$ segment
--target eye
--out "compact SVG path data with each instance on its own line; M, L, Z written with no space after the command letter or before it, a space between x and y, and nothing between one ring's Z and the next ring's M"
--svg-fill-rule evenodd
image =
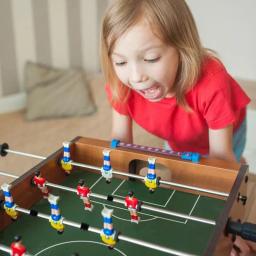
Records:
M117 63L117 61L113 63L117 66L123 66L128 62L124 61L118 61Z
M153 63L158 61L159 59L160 61L160 57L156 57L158 58L152 58L144 59L145 62Z

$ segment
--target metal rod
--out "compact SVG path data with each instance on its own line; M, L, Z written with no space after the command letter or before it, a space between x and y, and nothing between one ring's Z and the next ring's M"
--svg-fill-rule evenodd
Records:
M168 215L178 217L185 219L191 220L207 224L212 225L216 225L216 222L211 220L198 217L185 214L179 213L172 211L167 210L155 207L152 207L148 205L142 204L141 207L141 209L143 209L151 211ZM59 189L70 192L75 193L77 192L77 190L72 188L53 183L46 181L46 185L50 187ZM107 196L100 194L95 193L91 193L90 196L96 198L106 200L108 201L108 196ZM113 198L112 202L118 203L123 205L125 204L124 200L119 199L112 196ZM18 176L12 175L2 172L0 172L0 175L3 175L15 178L18 178Z
M8 253L9 253L10 256L12 253L12 251L10 247L0 244L0 251L2 251ZM25 253L24 256L34 256L28 253Z
M198 191L225 197L228 197L229 195L230 194L226 193L218 191L213 190L205 189L198 187L180 184L178 183L161 180L160 179L160 184L163 184L177 187L182 188ZM43 159L43 160L47 159L46 157L30 154L11 150L9 149L4 150L9 153L12 153L24 156L26 156L39 159ZM113 170L112 172L113 174L117 174L123 176L144 180L144 177L139 175L131 174L126 172ZM70 163L71 165L85 168L101 171L101 167L94 166L80 163L74 162L71 159Z
M135 244L138 244L138 242L140 243L139 245L152 249L153 249L170 254L180 256L195 256L195 255L171 249L166 247L160 246L147 242L131 238L124 236L121 234L117 237L121 240Z
M20 152L21 151L16 151L8 149L4 150L9 153L11 153L23 156L34 158L45 160L47 158L42 156L41 156L28 153Z
M212 225L216 225L216 222L211 220L198 217L192 216L185 214L179 213L172 211L167 210L155 207L147 206L149 205L142 204L141 207L143 209L151 211L168 215L178 217L185 219L191 220L203 223ZM46 182L46 185L50 187L56 188L67 191L71 192L76 193L76 189L71 188L56 184L48 182ZM108 201L108 196L103 195L95 193L91 193L90 196L96 198L106 200ZM120 199L113 197L112 195L113 199L112 201L120 204L124 205L125 201Z
M175 212L153 207L145 205L142 205L141 208L156 212L160 212L164 214L169 215L186 219L211 225L216 225L216 222L211 220L206 219L198 217L192 216L185 214Z
M4 172L1 172L0 170L0 175L2 175L8 177L15 178L16 179L20 177L18 176Z
M136 239L126 236L120 234L119 236L118 234L118 239L124 241L138 245L148 248L163 252L174 255L181 256L194 256L196 255L189 254L176 250L155 244L143 241L143 240ZM75 223L77 222L70 221L64 218L63 220L63 224L74 227L80 229L81 225L80 223ZM30 210L26 209L16 206L17 207L15 209L19 212L26 213L24 214L30 215ZM101 233L101 230L95 227L90 227L89 225L88 231L91 232L99 234ZM37 217L49 220L51 215L47 215L42 213L39 213L35 216Z
M1 251L9 253L11 255L12 252L10 248L4 245L0 244L0 249Z
M201 192L205 192L209 194L213 194L225 197L227 197L230 195L227 193L221 192L213 190L205 189L198 187L181 184L178 183L161 180L160 179L160 184L163 184L177 187L182 188L199 191ZM126 172L122 172L114 170L113 169L112 173L115 174L128 177L144 180L144 176L137 175L135 174L131 174ZM99 167L94 166L80 163L78 163L71 161L71 165L81 167L92 169L96 170L101 171L101 168Z

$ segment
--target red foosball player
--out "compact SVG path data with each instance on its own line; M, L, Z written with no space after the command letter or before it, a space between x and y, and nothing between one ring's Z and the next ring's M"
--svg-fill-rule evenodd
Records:
M85 210L92 211L93 207L93 205L91 203L89 198L90 196L91 191L90 188L85 185L85 181L82 179L80 180L79 180L77 188L77 195L83 200L85 208L84 206L84 208Z
M33 183L40 189L43 195L43 198L47 199L49 195L49 191L45 183L46 183L46 179L42 177L40 172L39 170L35 172L35 175L33 179Z
M18 235L14 237L14 241L11 245L11 256L24 256L26 252L26 248L22 243L21 236Z
M125 205L128 209L130 213L131 221L132 222L138 224L140 219L140 217L138 216L137 212L141 210L141 204L142 204L138 199L134 197L134 195L133 191L130 191L126 197L125 200Z

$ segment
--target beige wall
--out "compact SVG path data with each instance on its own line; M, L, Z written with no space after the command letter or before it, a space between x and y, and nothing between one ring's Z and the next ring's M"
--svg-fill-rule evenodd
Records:
M0 47L0 113L17 109L24 106L25 99L23 77L24 63L28 60L49 64L58 67L82 67L89 72L99 71L98 44L100 18L110 0L0 0L0 36L1 40ZM216 50L232 75L242 80L244 85L249 81L250 86L256 87L256 35L255 31L256 23L256 17L254 13L256 9L256 0L187 0L195 17L199 30L204 45Z
M193 13L198 26L199 32L203 42L206 47L216 50L232 75L247 80L254 80L256 83L256 35L255 31L256 25L256 17L255 13L256 7L256 0L187 0L188 3Z
M256 152L256 137L255 133L256 121L255 117L256 113L256 35L255 31L256 25L256 17L255 13L256 7L256 0L187 0L196 20L201 38L205 46L216 50L227 68L232 75L239 79L240 84L245 88L252 101L247 114L248 124L247 141L244 155L250 167L250 171L256 173L256 160L255 156Z
M23 77L24 63L29 60L64 68L69 67L82 67L89 72L94 72L99 70L98 48L98 41L100 18L108 2L104 0L9 0L0 0L0 36L1 40L0 49L0 101L9 97L15 97L24 91Z

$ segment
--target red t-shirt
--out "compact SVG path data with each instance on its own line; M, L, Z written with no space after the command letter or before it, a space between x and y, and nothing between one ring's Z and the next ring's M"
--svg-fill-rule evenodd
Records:
M224 66L218 61L214 59L208 59L204 64L200 78L190 91L185 94L186 100L193 112L188 112L177 104L175 97L162 99L158 102L150 102L134 91L132 89L127 102L123 102L113 103L112 105L115 110L121 114L128 115L143 128L149 132L167 141L173 150L182 152L186 151L197 152L203 154L209 154L209 144L208 129L223 129L232 123L235 131L245 118L246 110L246 106L250 101L249 97L243 91L238 84L227 72ZM106 85L106 92L111 103L112 93L109 85Z

